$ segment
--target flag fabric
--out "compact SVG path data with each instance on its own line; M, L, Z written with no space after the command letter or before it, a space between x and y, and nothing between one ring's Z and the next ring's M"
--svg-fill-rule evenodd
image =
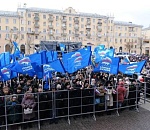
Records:
M12 67L12 70L15 72L25 74L29 74L29 75L35 72L34 71L34 70L31 64L31 61L29 57L24 57L24 58L16 62L15 63L14 67Z
M65 50L65 44L59 43L60 48L61 52L64 52Z
M95 59L96 64L97 63L101 61L103 57L107 56L112 57L114 57L114 54L115 50L113 49L107 49L103 50L96 50L94 51Z
M13 42L14 48L14 57L17 58L15 57L20 58L20 55L21 53L17 43L13 41L12 44Z
M132 75L135 73L141 73L142 70L146 62L145 60L137 63L135 63L126 65L122 65L124 64L119 65L119 71L123 73L123 74Z
M105 45L102 44L98 45L96 48L95 46L94 52L101 50L104 50L105 49Z
M90 49L86 49L82 48L84 49L80 49L74 52L70 52L62 55L62 59L63 65L66 71L68 70L68 59L69 59L75 56L80 56L88 53L92 54L91 53Z
M52 61L57 60L57 52L55 51L47 51L46 54L47 59L48 63Z
M11 79L17 77L17 73L12 71L11 69L14 65L15 64L11 64L4 67L1 67L0 70L0 76L1 76L0 80L2 81L6 81Z
M4 52L6 53L1 53L0 56L0 64L1 68L3 66L5 66L10 64L10 61L11 57L9 52Z
M80 69L84 68L90 65L91 61L90 63L91 57L91 51L90 53L88 52L81 54L83 53L76 52L78 53L76 53L71 56L72 57L68 59L68 62L66 71L69 73L73 73Z
M103 57L101 61L95 65L94 70L93 68L93 72L103 72L113 74L118 74L119 66L119 60L121 60L117 57L111 57L105 56L107 57Z
M130 64L130 61L128 57L124 57L121 63L122 64Z

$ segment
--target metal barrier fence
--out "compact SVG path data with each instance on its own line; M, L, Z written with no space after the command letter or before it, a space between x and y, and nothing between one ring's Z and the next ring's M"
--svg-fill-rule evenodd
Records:
M11 95L7 95L3 96L0 97L0 127L2 127L6 129L7 130L9 126L10 127L14 127L16 125L22 125L26 126L26 125L31 123L36 122L39 130L41 129L41 124L42 122L47 120L55 122L60 118L64 118L67 119L69 124L71 124L70 119L71 117L82 116L91 116L96 122L96 114L100 114L105 112L109 115L112 111L116 113L119 117L121 110L127 108L131 109L135 109L138 113L138 105L140 105L146 101L146 83L142 84L144 85L138 84L133 87L129 88L129 92L126 96L123 102L120 99L120 94L121 96L120 90L116 89L116 87L106 87L105 91L101 92L100 88L79 89L73 90L62 90L50 91L38 93L33 93L33 104L31 104L33 107L33 112L30 114L24 114L24 110L23 105L21 102L16 102L16 104L13 104L12 99L10 100ZM25 98L23 93L22 95L17 95L19 100ZM144 102L140 101L140 99L144 100Z

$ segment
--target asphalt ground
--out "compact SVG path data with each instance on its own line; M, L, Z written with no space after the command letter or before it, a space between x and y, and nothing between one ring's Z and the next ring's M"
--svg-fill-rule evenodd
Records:
M58 122L58 124L49 124L47 120L44 124L44 125L41 126L41 130L150 130L150 122L149 124L150 116L150 111L148 110L147 110L141 106L139 108L139 112L138 112L134 110L129 110L127 109L121 112L119 117L116 113L113 113L110 115L105 114L100 116L96 115L96 122L92 117L85 118L83 119L82 117L76 118L76 120L73 118L71 118L70 122L70 126L67 121L68 120L62 119L61 118ZM36 124L33 128L27 129L30 130L38 130L38 126ZM150 104L145 104L150 106Z

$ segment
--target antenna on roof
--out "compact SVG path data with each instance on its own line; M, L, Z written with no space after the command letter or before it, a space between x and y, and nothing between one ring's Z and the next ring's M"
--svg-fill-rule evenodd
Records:
M23 8L26 8L26 5L28 4L24 3L23 6Z

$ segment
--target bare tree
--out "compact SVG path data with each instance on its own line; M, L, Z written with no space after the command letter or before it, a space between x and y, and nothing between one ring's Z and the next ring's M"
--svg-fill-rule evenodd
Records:
M125 45L125 46L129 53L130 53L132 48L133 48L133 43L131 42L127 42Z

